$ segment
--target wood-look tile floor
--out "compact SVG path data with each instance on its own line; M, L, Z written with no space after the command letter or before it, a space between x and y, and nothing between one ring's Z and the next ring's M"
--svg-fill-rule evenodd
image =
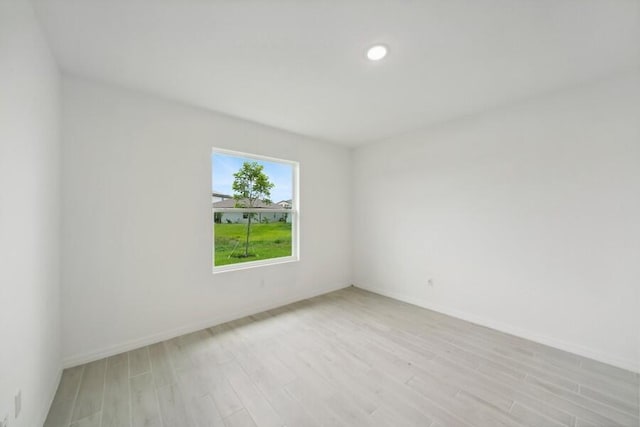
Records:
M349 288L66 370L45 423L46 427L228 426L457 426L639 426L639 375L630 372L354 288Z

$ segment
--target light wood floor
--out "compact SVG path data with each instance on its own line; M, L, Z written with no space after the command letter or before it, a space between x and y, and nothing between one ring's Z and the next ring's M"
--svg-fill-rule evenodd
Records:
M639 375L354 288L350 288L70 369L65 370L45 426L49 427L122 426L229 426L433 426L638 426Z

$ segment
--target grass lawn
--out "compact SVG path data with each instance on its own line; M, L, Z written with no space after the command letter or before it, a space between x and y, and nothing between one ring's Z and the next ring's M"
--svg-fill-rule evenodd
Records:
M291 224L283 222L265 223L252 223L251 228L249 248L250 257L243 257L247 224L214 224L214 236L215 240L214 265L217 266L282 257L291 256L292 248L292 237Z

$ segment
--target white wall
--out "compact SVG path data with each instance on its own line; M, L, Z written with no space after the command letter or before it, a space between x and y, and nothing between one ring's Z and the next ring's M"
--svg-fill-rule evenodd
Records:
M354 154L354 284L371 290L635 370L640 370L640 78L629 75L541 98L520 105L489 112L357 149ZM428 278L434 278L434 287L427 287Z
M63 82L63 352L66 365L74 364L131 348L299 299L349 285L351 277L351 248L349 200L350 154L348 149L151 97L69 77ZM212 275L212 233L210 158L212 146L299 161L301 188L301 241L299 262Z
M41 426L58 383L61 367L60 349L59 276L60 191L59 186L59 74L39 27L29 2L21 0L0 0L0 302L0 422L9 413L9 426ZM22 413L14 420L14 393L22 389Z

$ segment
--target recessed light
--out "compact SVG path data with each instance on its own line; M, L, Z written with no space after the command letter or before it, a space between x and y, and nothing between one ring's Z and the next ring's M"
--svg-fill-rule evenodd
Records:
M372 60L373 61L377 61L382 59L387 55L388 51L387 47L383 45L374 45L368 49L367 54L368 59Z

